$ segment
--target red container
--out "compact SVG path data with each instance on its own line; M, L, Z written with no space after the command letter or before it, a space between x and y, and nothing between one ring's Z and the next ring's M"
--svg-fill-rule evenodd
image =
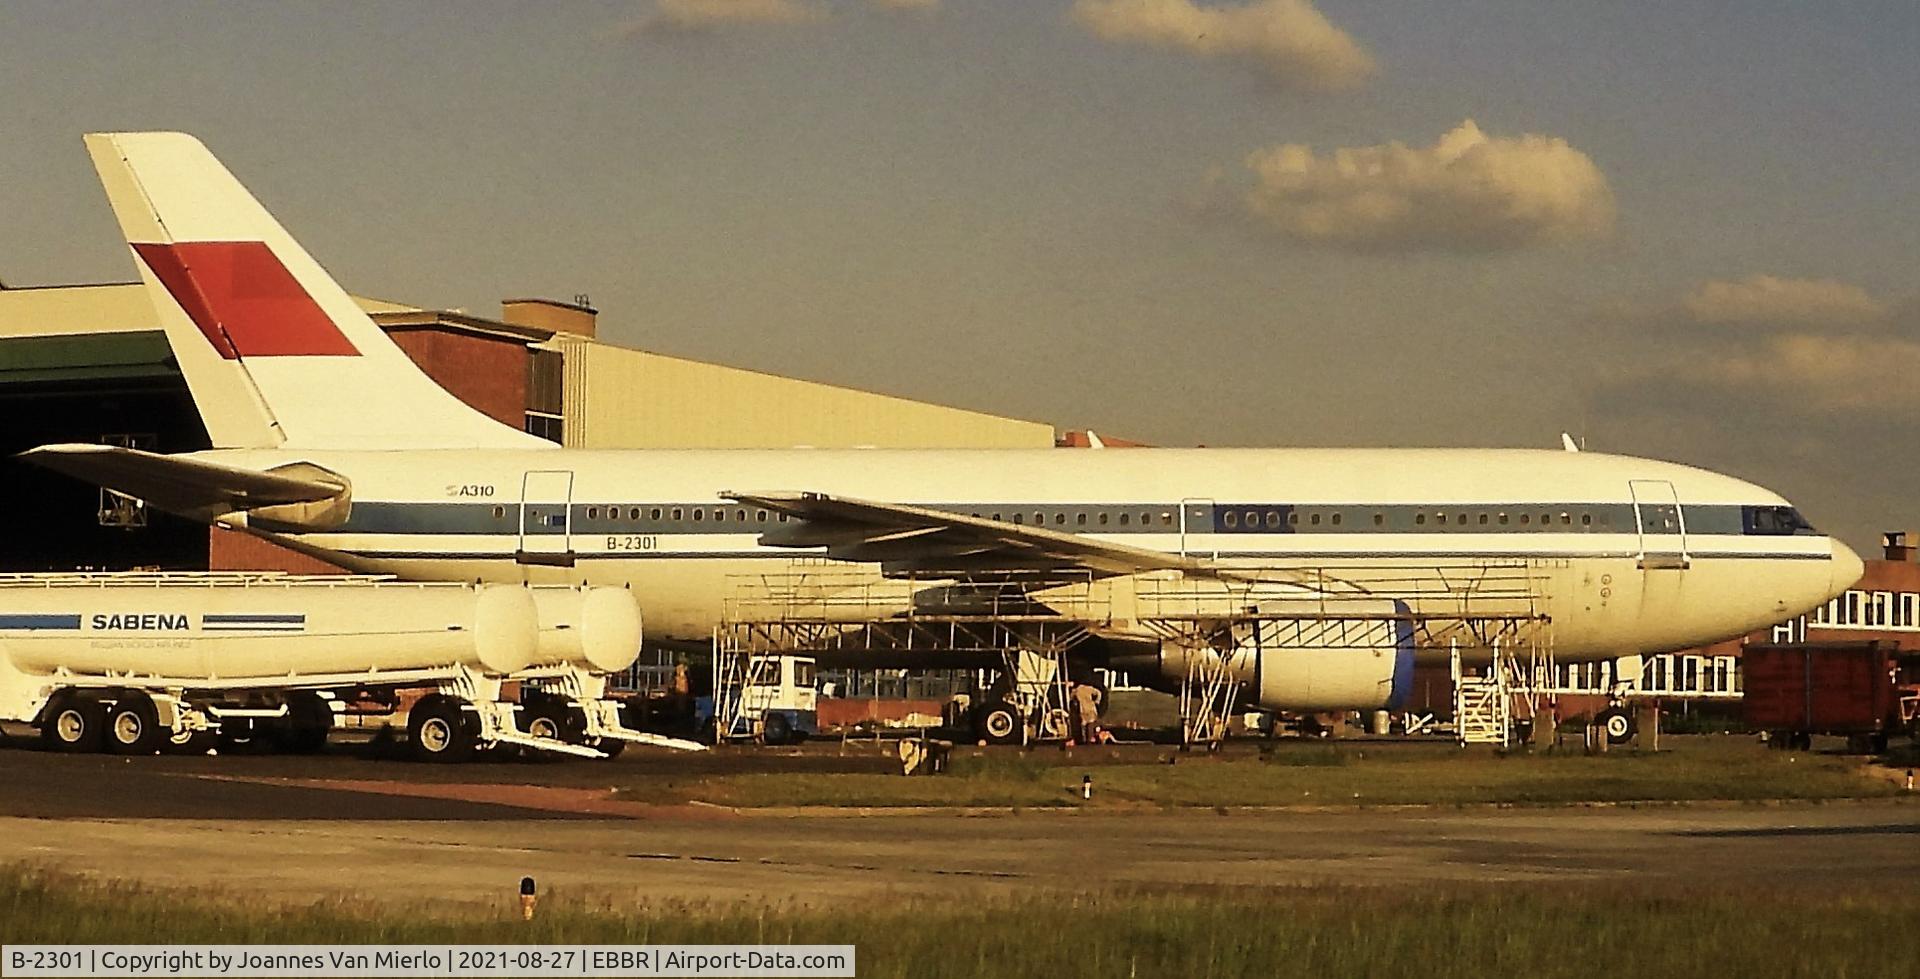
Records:
M1857 741L1883 742L1887 734L1904 726L1900 708L1900 671L1903 656L1893 643L1877 641L1750 645L1742 653L1744 716L1750 726L1771 732L1775 744L1803 746L1812 734L1845 735Z

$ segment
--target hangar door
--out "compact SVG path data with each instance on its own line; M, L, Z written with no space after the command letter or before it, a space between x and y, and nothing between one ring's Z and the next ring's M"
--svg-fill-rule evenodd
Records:
M520 510L519 543L515 558L522 564L572 566L576 561L571 542L571 489L574 475L569 471L532 471L524 474Z

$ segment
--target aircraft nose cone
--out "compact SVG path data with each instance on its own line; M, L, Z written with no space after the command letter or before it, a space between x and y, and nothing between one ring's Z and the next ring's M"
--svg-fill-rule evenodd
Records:
M1839 595L1859 581L1864 572L1864 563L1857 553L1841 541L1836 539L1831 541L1832 557L1830 587L1830 595Z

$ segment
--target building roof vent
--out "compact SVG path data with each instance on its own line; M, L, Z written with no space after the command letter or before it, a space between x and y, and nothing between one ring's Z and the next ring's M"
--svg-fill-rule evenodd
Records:
M1889 561L1904 562L1913 562L1920 547L1920 536L1911 531L1893 531L1883 533L1884 558Z

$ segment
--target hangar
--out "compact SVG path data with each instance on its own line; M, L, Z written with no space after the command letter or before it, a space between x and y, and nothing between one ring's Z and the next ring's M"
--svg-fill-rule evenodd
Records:
M617 346L598 339L598 312L581 296L575 301L506 299L498 320L360 297L359 304L429 376L470 405L502 421L566 445L581 448L782 448L786 447L1039 448L1055 446L1053 426ZM24 288L0 288L0 455L54 442L112 442L165 453L208 448L208 438L143 289L137 282ZM81 483L9 460L0 479L0 506L18 517L0 554L0 571L269 569L310 572L333 568L250 537L139 509Z

